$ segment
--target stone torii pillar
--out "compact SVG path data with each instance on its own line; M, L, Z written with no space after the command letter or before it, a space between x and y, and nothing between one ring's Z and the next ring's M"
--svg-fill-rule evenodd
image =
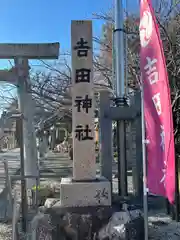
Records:
M51 145L50 143L51 147L51 150L54 150L55 149L56 141L56 130L55 126L52 126L50 130L51 130Z
M99 206L111 206L111 189L110 182L104 178L97 179L96 174L96 161L95 154L94 131L94 93L93 70L92 21L72 21L71 29L72 59L72 109L73 141L73 179L69 178L65 178L61 180L60 201L62 207L76 207Z
M23 131L25 159L24 158L25 175L37 176L39 179L38 165L37 152L35 131L33 121L34 111L33 113L34 108L31 91L31 84L29 78L29 70L28 59L58 59L59 55L59 43L52 43L48 44L0 44L0 59L14 59L15 63L15 68L13 68L9 71L1 71L1 77L3 78L4 73L4 78L3 80L13 84L18 87L18 93L20 110L23 115ZM27 179L27 188L31 188L36 184L36 179Z

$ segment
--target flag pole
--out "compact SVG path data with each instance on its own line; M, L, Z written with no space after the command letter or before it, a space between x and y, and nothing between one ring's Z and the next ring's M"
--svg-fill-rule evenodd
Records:
M126 104L125 93L125 76L124 71L125 73L124 64L124 27L123 22L124 24L123 4L122 0L115 0L114 3L115 20L114 37L115 51L116 49L115 60L115 68L116 90L116 106L122 109L118 110L121 111ZM126 143L125 138L126 140L125 127L125 121L117 121L117 130L118 164L118 191L120 196L124 197L128 195L127 188L127 169L125 145Z
M147 142L145 134L145 128L144 111L144 95L143 84L141 80L141 117L142 135L142 145L143 169L143 202L144 220L144 240L148 240L148 201L147 180L147 170L146 153L146 146Z

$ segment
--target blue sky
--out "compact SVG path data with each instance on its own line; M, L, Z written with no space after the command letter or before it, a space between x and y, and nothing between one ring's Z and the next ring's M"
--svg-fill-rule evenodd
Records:
M113 5L113 0L45 0L0 0L1 3L0 8L0 43L22 43L45 42L60 42L61 51L69 50L70 46L70 28L71 20L92 19L92 13L99 13L108 11ZM94 35L100 35L102 27L102 22L98 20L93 22L93 27ZM128 3L130 11L136 11L138 7L139 0L128 0ZM0 68L9 67L9 63L4 60L0 60Z
M99 13L102 12L106 12L113 4L113 0L45 0L1 0L0 13L0 42L47 42L60 41L62 49L66 49L70 47L70 28L71 20L82 19L92 19L92 13L95 12ZM95 20L94 25L94 34L100 33L101 29L101 22ZM130 8L134 10L134 5L137 5L138 0L128 0Z
M70 24L72 19L85 19L92 18L92 12L96 12L105 11L111 6L111 2L103 0L83 0L42 0L1 0L0 17L0 29L1 33L0 38L0 42L48 42L59 41L62 45L63 48L69 47L70 39ZM95 31L99 31L99 26L95 24L94 29Z

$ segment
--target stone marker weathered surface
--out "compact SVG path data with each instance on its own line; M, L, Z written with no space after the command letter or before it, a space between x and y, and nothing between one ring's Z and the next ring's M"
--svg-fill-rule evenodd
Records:
M93 70L93 57L92 34L92 21L72 21L71 29L72 49L72 102L73 146L73 178L63 178L61 181L60 197L61 205L65 207L100 206L111 206L111 186L109 181L105 178L96 179L96 162L95 151L94 128L94 93Z

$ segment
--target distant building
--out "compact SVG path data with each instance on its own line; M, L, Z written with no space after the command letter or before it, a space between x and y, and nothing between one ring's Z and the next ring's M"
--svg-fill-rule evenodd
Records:
M48 142L50 148L53 149L54 149L55 145L56 145L64 141L64 139L68 139L68 138L72 131L72 115L71 111L67 110L65 111L60 111L57 113L52 114L51 116L45 119L41 120L37 126L36 133L37 141L39 142L45 137Z
M0 137L0 148L3 149L3 148L8 149L12 149L17 147L17 139L16 124L16 120L11 117L13 113L13 109L12 111L4 111L1 116L0 121L1 136Z

